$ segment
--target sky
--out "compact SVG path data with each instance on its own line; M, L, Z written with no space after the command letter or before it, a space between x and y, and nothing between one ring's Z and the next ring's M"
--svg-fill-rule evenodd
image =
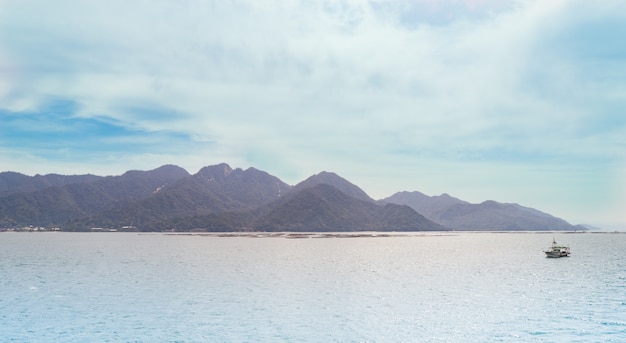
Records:
M256 167L293 185L320 171L336 172L379 200L398 191L419 191L431 196L446 193L476 204L489 199L536 208L576 224L589 224L607 228L626 227L626 1L410 0L215 0L57 0L0 0L0 170L34 175L39 173L119 175L128 170L150 170L165 164L179 165L193 174L203 167L224 162L236 168Z

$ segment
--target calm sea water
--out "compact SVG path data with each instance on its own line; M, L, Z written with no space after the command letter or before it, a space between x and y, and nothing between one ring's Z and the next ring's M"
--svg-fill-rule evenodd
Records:
M405 236L345 238L227 237L191 235L117 233L0 233L0 342L355 342L626 342L626 234L442 233L416 233ZM547 260L541 251L551 243L553 236L561 243L571 245L572 257Z

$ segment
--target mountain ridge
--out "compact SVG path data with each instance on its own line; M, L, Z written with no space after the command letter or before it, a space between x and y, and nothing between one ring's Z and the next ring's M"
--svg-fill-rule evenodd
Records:
M494 201L481 204L472 204L445 194L431 198L419 192L399 192L388 198L376 201L356 185L334 173L323 171L307 178L292 187L275 176L252 167L246 169L232 168L226 162L204 167L192 176L184 168L169 164L148 171L130 170L121 175L103 177L90 174L72 177L54 174L47 178L37 175L32 177L12 172L0 172L0 228L27 226L60 227L64 230L83 231L93 227L122 228L143 231L177 230L238 231L397 231L466 230L473 229L486 220L491 226L482 225L480 229L511 230L528 230L528 223L541 230L554 229L561 230L578 228L540 211L514 204L501 204ZM548 219L560 225L551 227L545 223Z
M452 197L445 193L439 196L428 196L418 192L399 192L381 201L407 205L423 215L430 220L455 230L476 231L533 231L556 230L587 230L582 226L569 224L564 220L532 208L527 207L514 203L500 203L493 200L487 200L479 204L474 204Z

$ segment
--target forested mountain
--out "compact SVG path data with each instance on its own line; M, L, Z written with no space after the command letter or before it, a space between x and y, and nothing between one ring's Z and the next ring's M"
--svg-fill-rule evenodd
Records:
M256 221L255 227L265 231L411 231L444 230L442 226L435 224L407 206L388 204L381 206L373 202L353 197L341 191L336 187L322 182L305 188L299 188L293 193L271 205Z
M389 198L376 202L357 186L331 172L322 172L312 176L294 186L290 186L274 176L254 168L232 169L227 163L204 167L193 175L178 166L166 165L150 171L130 171L118 176L103 177L94 175L66 176L52 174L32 177L12 172L0 173L0 228L30 226L59 227L65 230L87 230L101 228L148 231L176 230L181 231L199 230L204 231L414 231L455 229L462 230L554 230L575 228L564 221L539 211L513 204L502 204L491 202L475 205L446 195L430 197L418 192L400 192Z
M419 213L432 220L437 217L437 213L442 209L457 204L469 204L468 202L458 199L447 194L443 194L438 196L429 196L417 191L410 192L402 191L403 192L398 192L389 197L382 200L383 202L401 204L409 206L419 212Z
M147 197L166 185L189 175L183 168L167 165L151 171L129 171L120 176L101 177L94 181L46 187L36 191L14 193L0 198L0 226L30 225L43 226L65 226L69 223L89 217L123 204L129 204Z
M32 192L55 186L62 186L74 183L89 183L100 179L103 177L92 175L60 175L58 174L36 175L32 177L22 174L14 172L2 172L0 175L0 196L4 196L15 193Z
M182 227L183 222L190 222L184 218L190 218L232 212L241 212L250 210L280 198L284 194L289 192L291 187L277 178L265 172L252 168L246 170L238 169L232 169L227 163L203 168L196 174L181 179L160 189L152 194L133 203L123 204L92 217L70 223L72 228L76 228L88 226L97 226L100 222L110 227L133 226L153 230L159 230L161 225ZM182 222L178 225L171 223L174 218ZM205 225L213 225L205 220ZM229 225L228 230L235 229Z
M300 184L277 200L247 211L232 211L218 212L182 218L176 218L161 222L156 226L183 231L195 230L218 231L405 231L447 230L447 229L426 219L408 206L389 204L379 205L372 201L355 198L344 193L338 188L357 187L336 175L334 186L324 183L313 183Z
M301 182L294 187L297 190L309 188L321 184L327 184L333 186L343 193L353 198L366 201L375 201L365 193L362 189L346 180L334 173L325 171L312 176Z

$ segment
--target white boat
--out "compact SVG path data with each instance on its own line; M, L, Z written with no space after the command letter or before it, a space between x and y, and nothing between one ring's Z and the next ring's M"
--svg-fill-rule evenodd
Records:
M570 254L570 248L567 246L558 245L555 240L553 237L553 239L552 246L547 250L543 252L547 255L545 256L551 258L568 257Z

